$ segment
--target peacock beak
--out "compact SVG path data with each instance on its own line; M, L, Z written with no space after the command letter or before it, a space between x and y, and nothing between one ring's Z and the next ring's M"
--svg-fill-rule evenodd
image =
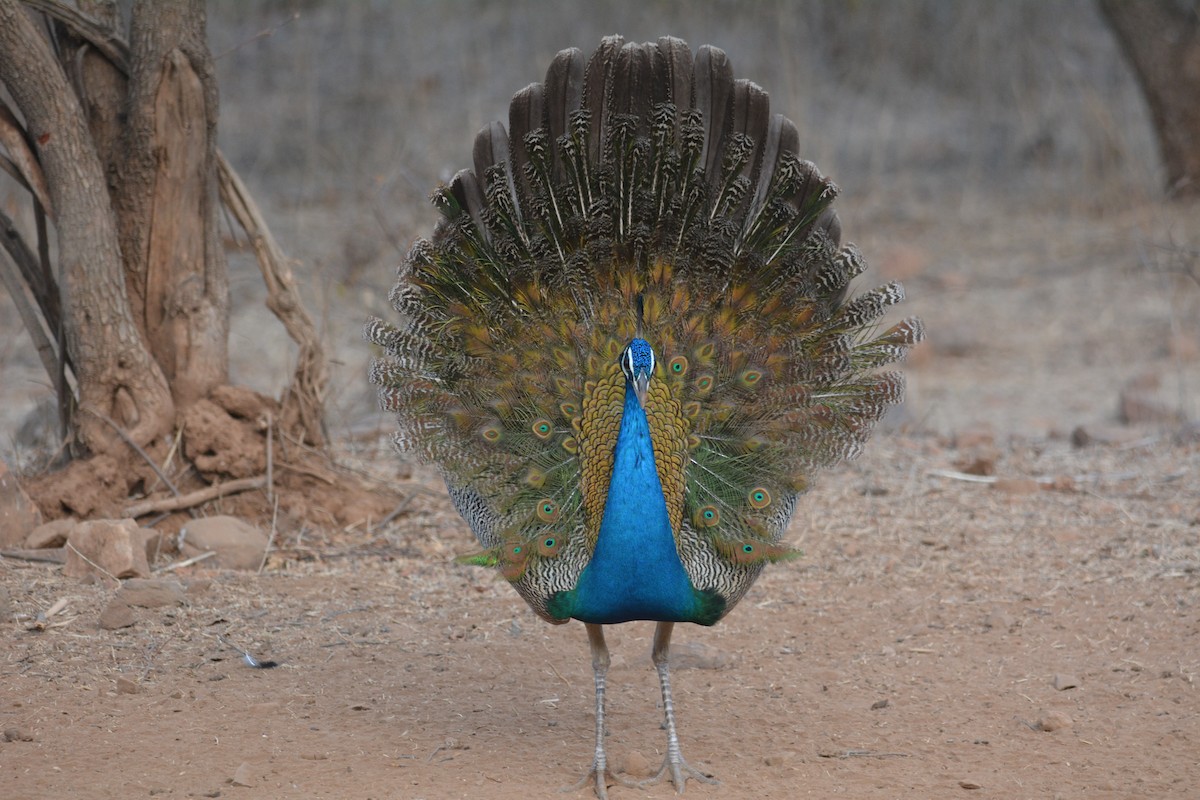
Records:
M646 402L646 398L648 390L649 374L640 371L635 377L633 383L634 391L640 406L644 409Z

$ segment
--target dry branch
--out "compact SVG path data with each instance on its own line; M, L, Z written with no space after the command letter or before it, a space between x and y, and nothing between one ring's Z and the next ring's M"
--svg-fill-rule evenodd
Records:
M218 153L218 182L221 199L249 236L268 292L267 305L281 322L298 347L297 363L292 382L282 400L285 429L297 424L304 433L307 443L319 446L325 442L322 421L324 394L328 380L327 360L315 327L296 290L296 282L285 257L266 224L257 205L241 180L222 154Z
M175 497L144 501L125 508L122 513L124 517L135 518L157 512L172 511L190 508L223 496L265 487L266 482L265 475L229 481L187 494Z

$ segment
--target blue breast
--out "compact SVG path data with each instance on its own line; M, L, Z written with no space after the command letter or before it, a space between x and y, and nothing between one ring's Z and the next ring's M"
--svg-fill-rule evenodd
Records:
M613 471L595 551L573 591L557 593L550 601L550 613L559 618L573 617L591 623L610 624L634 620L693 621L711 625L716 597L708 592L698 592L690 582L677 551L655 462L646 414L638 402L632 387L627 384L623 415L615 447Z

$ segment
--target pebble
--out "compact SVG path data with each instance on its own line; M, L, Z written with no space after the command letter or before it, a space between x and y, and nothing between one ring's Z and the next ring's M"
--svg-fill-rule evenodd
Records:
M140 688L137 682L122 676L116 677L116 690L118 694L136 694L140 692Z
M131 579L126 581L118 591L114 599L131 606L152 608L169 605L183 605L186 601L186 596L182 586L178 581L162 579Z
M1047 732L1052 732L1057 730L1069 728L1073 726L1073 719L1063 711L1053 710L1044 713L1037 723L1037 728L1042 731Z
M1001 610L994 610L985 617L984 623L985 627L992 629L1009 630L1015 625L1014 617Z
M1077 677L1068 674L1056 673L1053 678L1052 684L1055 689L1061 691L1078 687L1081 682Z
M254 785L251 766L246 762L242 762L235 771L231 779L231 784L234 786L250 788Z
M959 786L964 789L969 790L974 790L982 788L982 786L975 782L967 780L959 781Z
M874 710L878 710L886 708L889 706L889 701L887 698L883 698L874 702L869 709Z
M118 599L114 599L108 603L99 616L98 624L101 629L108 630L115 630L133 626L136 621L134 614L128 603Z
M3 740L7 742L32 742L34 737L28 732L23 729L14 727L10 727L3 730Z

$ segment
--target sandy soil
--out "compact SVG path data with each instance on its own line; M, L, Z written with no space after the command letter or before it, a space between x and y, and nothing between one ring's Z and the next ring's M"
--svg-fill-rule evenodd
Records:
M1200 780L1200 438L1180 418L1197 416L1199 285L1145 255L1147 244L1188 229L1198 210L1152 206L1121 217L1019 218L970 225L936 216L857 238L879 271L904 278L933 342L912 360L910 406L858 461L825 475L804 503L791 533L807 558L771 569L729 618L712 630L686 626L677 632L676 700L685 755L721 780L720 786L688 784L689 797L902 797L1093 798L1196 797ZM174 574L189 586L186 605L138 610L132 628L101 631L96 620L115 587L65 579L57 566L0 558L0 784L7 799L123 797L546 798L578 777L590 759L592 679L582 626L547 627L493 574L451 563L472 542L429 472L418 470L395 484L411 501L397 522L367 535L360 526L320 532L320 521L290 519L279 527L279 545L261 576L192 567ZM657 762L665 745L645 623L613 630L608 750L619 768ZM392 460L380 438L353 452L356 461L386 474ZM46 630L30 630L30 618L65 598L69 603ZM613 799L672 796L670 785L644 790L613 787ZM1132 426L1116 421L1120 397L1139 399ZM234 646L280 666L251 669Z

